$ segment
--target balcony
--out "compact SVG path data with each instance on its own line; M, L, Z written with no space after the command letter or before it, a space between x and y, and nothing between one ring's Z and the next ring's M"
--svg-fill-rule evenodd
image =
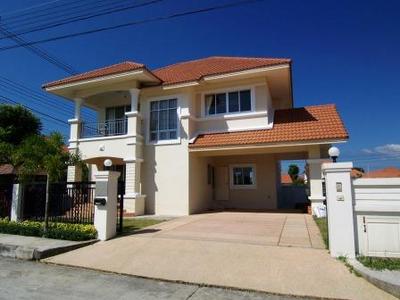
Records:
M85 122L81 123L80 138L88 138L101 137L114 136L123 135L127 134L127 119L126 118L122 119L109 120L105 122Z

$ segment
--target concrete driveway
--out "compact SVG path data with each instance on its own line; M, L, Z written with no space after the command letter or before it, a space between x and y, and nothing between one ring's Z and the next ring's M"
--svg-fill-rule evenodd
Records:
M95 269L151 278L262 291L273 293L343 299L395 299L376 287L350 273L343 263L331 258L326 250L322 248L322 243L317 227L310 216L301 214L225 212L195 215L176 219L150 227L139 233L114 239L106 242L102 242L45 260L46 262Z

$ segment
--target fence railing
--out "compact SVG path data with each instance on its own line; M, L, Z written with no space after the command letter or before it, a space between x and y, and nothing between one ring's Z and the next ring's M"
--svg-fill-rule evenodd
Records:
M88 138L95 137L112 136L123 135L127 133L127 119L120 119L112 120L104 122L83 122L81 125L80 138Z
M0 217L2 218L6 217L10 217L11 211L12 195L12 191L13 185L11 184L0 184Z
M89 224L93 224L94 220L94 212L95 182L77 182L69 183L63 182L61 183L52 183L49 188L49 221L56 222L78 223ZM33 183L25 186L24 191L24 198L23 219L42 221L44 220L46 197L46 183Z

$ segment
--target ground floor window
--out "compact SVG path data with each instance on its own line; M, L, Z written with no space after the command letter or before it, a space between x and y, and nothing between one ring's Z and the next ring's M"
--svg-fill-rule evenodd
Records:
M256 179L255 166L253 165L246 165L242 164L244 165L235 165L231 166L230 170L231 176L231 188L251 188L255 187L256 183Z

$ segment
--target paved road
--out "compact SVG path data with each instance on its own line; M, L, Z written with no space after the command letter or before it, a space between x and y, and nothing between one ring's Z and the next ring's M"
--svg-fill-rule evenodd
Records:
M0 299L48 299L67 300L82 299L88 300L92 299L101 300L139 299L143 300L156 299L182 299L199 300L203 299L226 300L291 300L299 298L229 290L166 282L105 273L95 271L58 266L35 262L0 258Z

